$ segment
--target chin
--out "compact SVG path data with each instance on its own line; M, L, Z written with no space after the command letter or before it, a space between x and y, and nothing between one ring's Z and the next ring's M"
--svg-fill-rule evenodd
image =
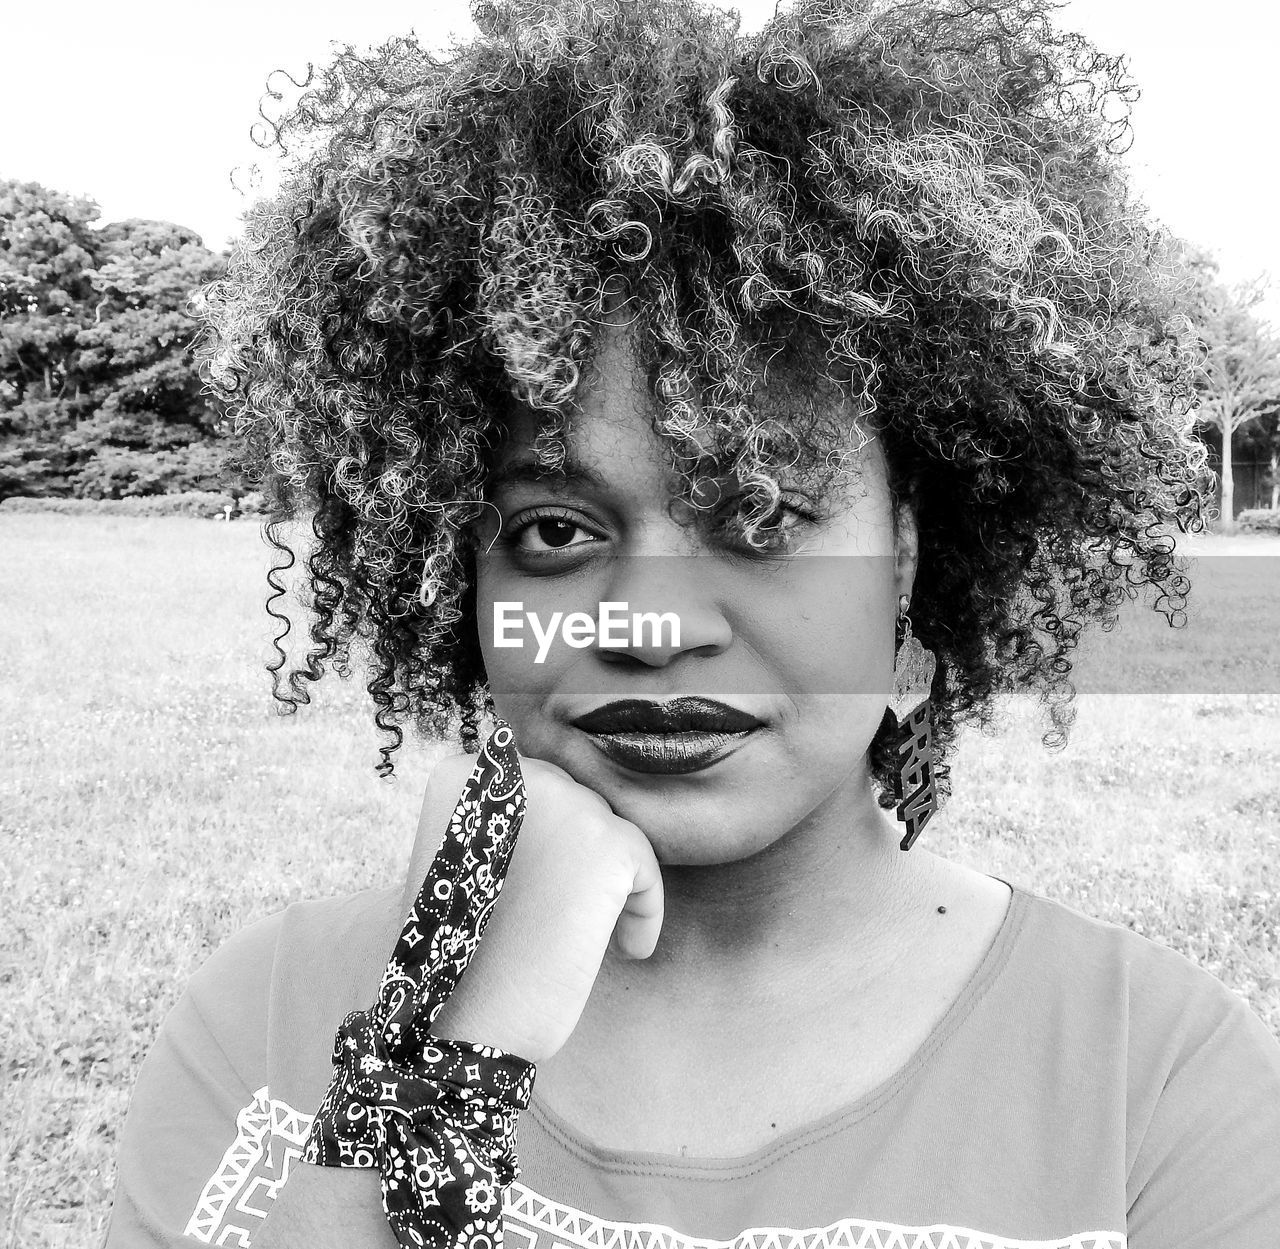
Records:
M705 796L655 795L638 794L630 786L625 794L600 791L618 815L636 825L648 837L660 866L710 867L740 862L768 849L782 833L782 828L743 827L741 823L721 824L726 812L724 799Z
M655 838L653 842L655 855L661 867L719 867L742 862L765 850L771 843L733 848L723 844L709 845L695 845L672 838ZM698 840L705 842L705 837Z

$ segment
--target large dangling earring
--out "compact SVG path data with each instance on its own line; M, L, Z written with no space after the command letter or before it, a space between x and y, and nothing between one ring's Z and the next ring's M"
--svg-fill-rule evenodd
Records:
M895 657L892 701L889 705L897 724L893 787L897 802L897 818L905 823L907 831L900 844L900 850L908 851L938 806L935 781L931 689L936 667L936 656L913 636L907 611L909 600L906 594L900 596L898 622L905 623L905 633Z

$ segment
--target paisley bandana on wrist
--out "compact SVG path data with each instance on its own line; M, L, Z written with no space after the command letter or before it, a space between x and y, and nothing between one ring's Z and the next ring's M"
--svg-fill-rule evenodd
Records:
M478 758L382 978L377 1001L369 1010L349 1013L336 1034L333 1056L334 1075L303 1151L304 1162L331 1167L380 1168L384 1210L399 1244L407 1249L502 1249L502 1191L516 1178L515 1125L518 1111L527 1107L536 1070L532 1063L497 1049L432 1036L428 1030L469 964L501 888L525 809L524 784L509 725L499 720Z

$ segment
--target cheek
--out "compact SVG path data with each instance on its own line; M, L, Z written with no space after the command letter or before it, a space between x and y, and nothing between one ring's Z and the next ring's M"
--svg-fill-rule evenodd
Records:
M772 663L792 697L798 701L824 698L886 700L891 689L894 652L894 623L896 611L892 562L882 558L818 559L802 579L789 586L785 598L770 604L771 609L756 616L753 627L772 656Z
M544 648L524 612L533 612L545 626L557 611L565 610L564 602L553 602L546 592L539 594L536 582L531 586L527 580L495 576L481 569L476 576L476 624L479 644L491 693L499 713L516 728L544 703L548 692L554 687L568 656L580 655L580 651L568 651L557 632ZM518 640L520 645L498 645L499 624L495 617L495 605L506 604L506 640ZM537 662L540 651L544 654L542 662Z

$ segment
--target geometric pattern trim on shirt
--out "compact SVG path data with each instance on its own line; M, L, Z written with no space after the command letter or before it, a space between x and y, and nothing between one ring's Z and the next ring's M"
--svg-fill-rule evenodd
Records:
M314 1117L297 1111L284 1102L270 1098L267 1085L255 1091L252 1101L237 1114L237 1134L206 1184L183 1232L201 1242L245 1249L251 1244L251 1231L261 1224L301 1153Z
M542 1245L578 1249L1126 1249L1127 1237L1121 1233L1102 1231L1076 1234L1055 1240L1015 1240L950 1225L912 1226L845 1218L823 1228L748 1228L729 1241L689 1236L657 1224L610 1222L549 1200L517 1182L510 1187L503 1217L547 1233ZM522 1249L533 1249L532 1242L511 1241Z
M821 1229L750 1228L728 1241L691 1237L659 1224L609 1221L548 1199L516 1180L507 1190L503 1203L504 1249L1127 1249L1127 1236L1115 1231L1080 1232L1052 1240L1013 1239L951 1225L912 1226L847 1217ZM237 1132L217 1171L209 1178L184 1232L201 1243L251 1249L252 1240L307 1139L313 1117L273 1099L264 1085L237 1117Z

